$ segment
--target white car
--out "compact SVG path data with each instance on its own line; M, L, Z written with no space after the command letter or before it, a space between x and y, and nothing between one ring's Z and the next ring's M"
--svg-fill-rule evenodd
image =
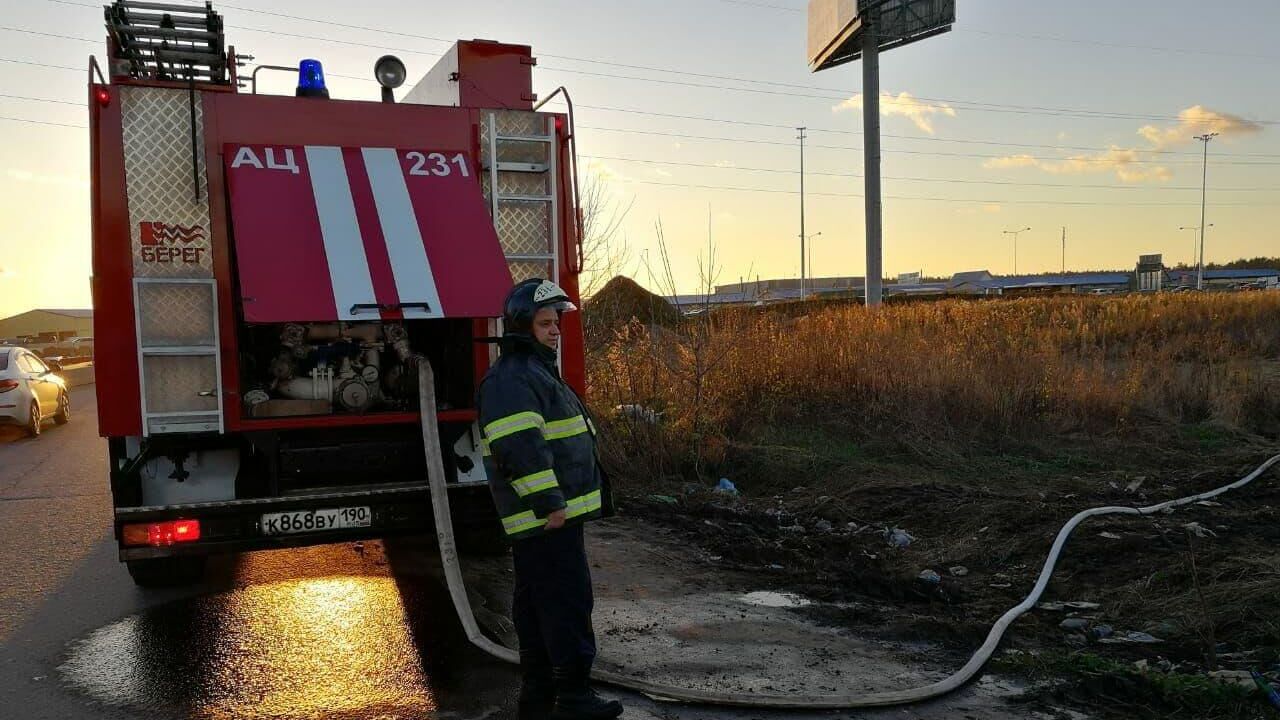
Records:
M45 422L50 419L60 425L70 422L70 405L69 390L65 380L55 373L59 369L56 364L52 368L29 350L19 347L0 347L0 424L18 425L26 428L27 433L33 437L38 436Z

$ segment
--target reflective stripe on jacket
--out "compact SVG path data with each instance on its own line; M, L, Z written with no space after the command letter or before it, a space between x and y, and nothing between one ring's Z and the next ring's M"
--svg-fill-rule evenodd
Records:
M595 452L594 428L575 392L558 376L553 352L529 339L506 337L503 342L503 354L482 380L478 394L479 420L484 438L484 459L490 487L506 535L513 541L543 533L547 515L558 509L566 510L566 524L583 522L601 516L601 475Z

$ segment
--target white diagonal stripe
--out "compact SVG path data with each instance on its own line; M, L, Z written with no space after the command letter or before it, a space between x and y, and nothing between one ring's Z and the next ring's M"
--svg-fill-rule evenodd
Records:
M426 312L420 309L404 309L405 319L435 317L444 317L438 291L403 173L396 150L388 148L363 148L362 152L392 268L400 303L428 302L430 310Z
M306 146L305 152L326 254L339 320L361 320L378 319L378 314L367 310L357 316L351 313L352 306L358 304L373 304L377 302L354 206L341 148L326 146Z

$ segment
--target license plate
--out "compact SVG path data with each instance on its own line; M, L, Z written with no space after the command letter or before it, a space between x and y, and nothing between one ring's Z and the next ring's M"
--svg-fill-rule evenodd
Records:
M324 509L262 514L260 525L263 535L276 535L324 531L348 528L367 527L371 526L372 515L369 507L347 507Z

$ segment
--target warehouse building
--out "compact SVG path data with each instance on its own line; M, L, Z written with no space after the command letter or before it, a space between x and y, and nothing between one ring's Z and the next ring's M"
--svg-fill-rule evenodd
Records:
M93 311L86 309L36 309L9 317L0 319L0 342L7 341L11 344L24 344L49 343L76 337L88 337L93 335L92 325Z

